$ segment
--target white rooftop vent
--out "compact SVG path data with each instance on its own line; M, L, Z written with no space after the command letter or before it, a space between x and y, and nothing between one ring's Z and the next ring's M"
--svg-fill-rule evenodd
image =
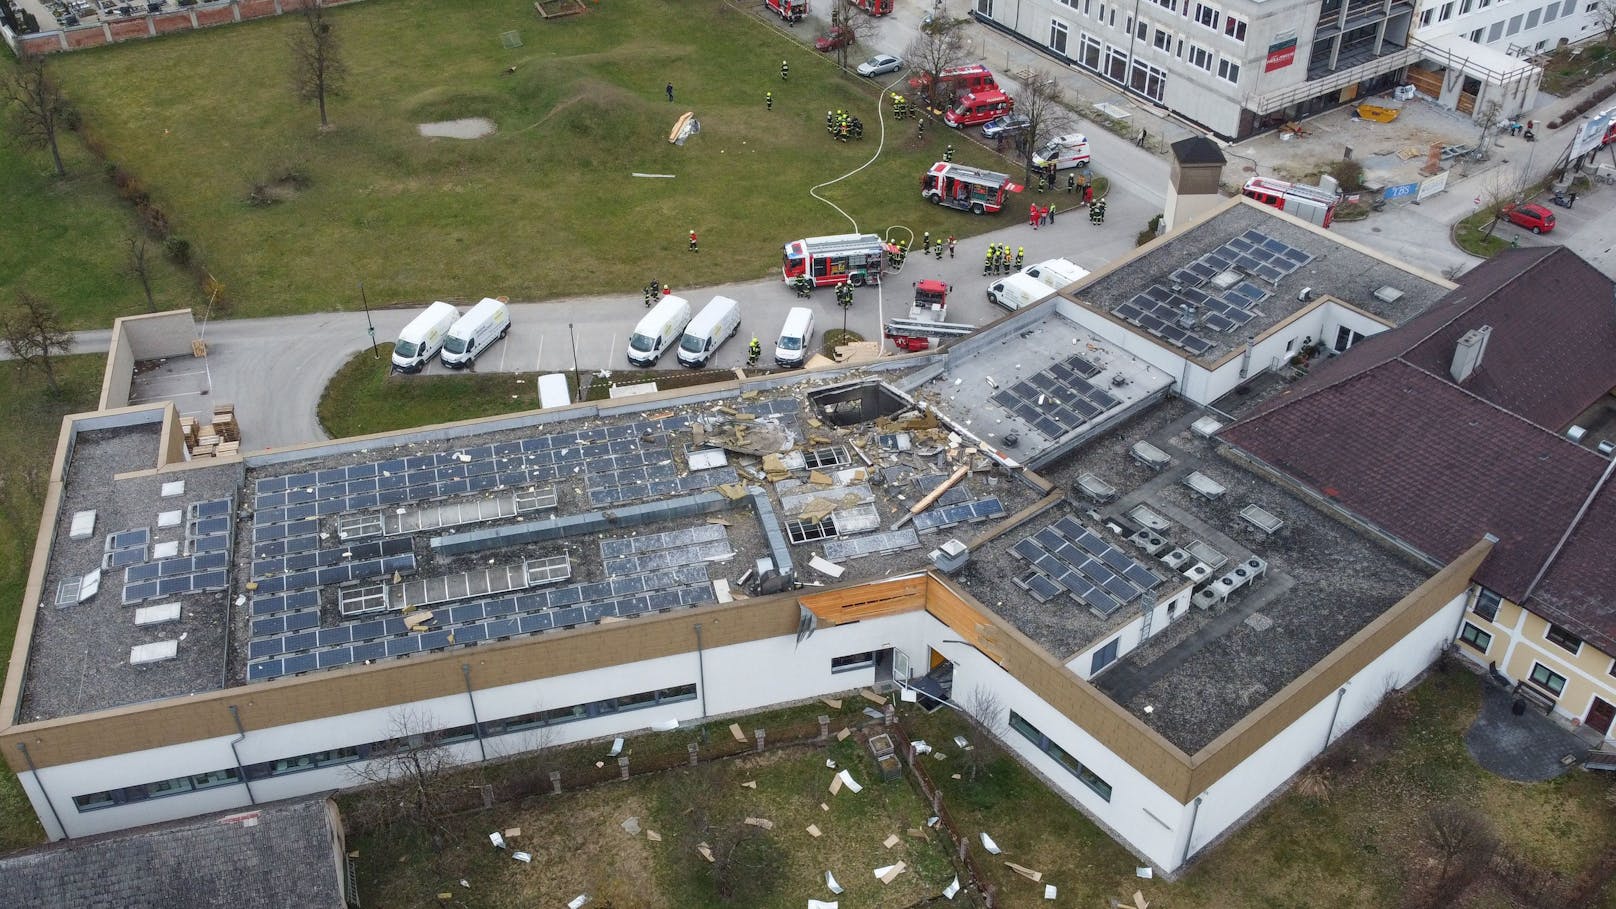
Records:
M77 540L86 539L93 536L97 513L94 509L75 512L71 520L70 529L70 539Z
M177 480L162 484L160 495L165 498L183 495L185 491L185 480Z
M1468 331L1457 340L1450 372L1454 381L1461 384L1467 380L1481 364L1490 335L1491 327L1485 325Z
M1191 429L1194 434L1200 437L1209 439L1222 428L1223 423L1212 416L1204 416L1194 421L1191 425Z
M136 608L134 620L136 626L143 626L178 621L181 617L181 604L177 602L173 602Z
M1587 431L1584 427L1573 425L1566 430L1566 435L1571 441L1580 443L1586 435Z
M1616 441L1608 440L1604 440L1599 443L1596 450L1603 455L1610 456L1616 452Z
M1231 268L1216 275L1211 279L1211 284L1219 290L1227 290L1233 287L1243 279L1241 274L1236 270Z
M154 560L159 559L171 558L177 556L179 552L179 541L167 541L163 542L158 542L153 545L152 556Z
M137 645L131 648L129 661L131 665L137 666L177 659L178 640L167 640Z
M1394 287L1387 285L1379 288L1372 293L1373 298L1384 304L1390 305L1396 303L1405 295L1404 292Z
M183 518L183 513L179 510L170 510L159 513L157 520L157 526L162 528L179 526Z

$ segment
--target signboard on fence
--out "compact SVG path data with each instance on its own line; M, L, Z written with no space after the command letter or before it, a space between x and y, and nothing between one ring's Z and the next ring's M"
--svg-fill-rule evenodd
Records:
M1420 187L1420 183L1409 183L1387 187L1383 191L1382 198L1386 201L1390 201L1401 198L1416 196Z
M1270 72L1290 66L1294 62L1297 42L1296 35L1292 34L1288 37L1276 37L1275 41L1269 46L1266 58L1264 72Z
M1616 122L1616 107L1592 115L1582 124L1573 140L1570 151L1570 157L1575 158L1597 149L1602 145L1604 137L1612 124Z
M1415 201L1421 202L1430 197L1445 190L1450 171L1443 171L1419 183Z

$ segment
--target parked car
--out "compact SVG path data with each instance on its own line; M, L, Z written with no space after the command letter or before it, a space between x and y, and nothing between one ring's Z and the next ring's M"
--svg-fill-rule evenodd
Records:
M1504 218L1515 225L1529 229L1534 234L1548 233L1554 229L1556 221L1554 214L1543 206L1529 203L1518 205L1511 204L1503 207L1501 214Z
M1012 136L1025 131L1030 125L1030 118L1023 114L1009 114L995 118L982 126L982 133L985 138L994 139L1003 136Z
M846 46L856 44L856 34L850 29L839 25L833 27L825 34L815 39L815 46L818 51L827 52Z
M903 68L903 62L899 57L888 54L879 54L858 65L856 69L859 75L867 77L896 72Z

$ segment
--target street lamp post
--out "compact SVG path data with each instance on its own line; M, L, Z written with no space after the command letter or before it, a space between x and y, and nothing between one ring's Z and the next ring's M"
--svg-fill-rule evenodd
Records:
M371 347L374 358L379 360L380 356L377 348L376 333L368 306L368 300L366 296L362 280L359 284L362 300L362 305L366 314L368 330L371 341Z

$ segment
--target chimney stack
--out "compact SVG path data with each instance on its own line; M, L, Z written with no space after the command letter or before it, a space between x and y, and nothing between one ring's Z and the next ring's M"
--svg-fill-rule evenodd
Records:
M1483 326L1470 330L1458 339L1450 372L1455 382L1461 385L1480 367L1491 331L1490 326Z

